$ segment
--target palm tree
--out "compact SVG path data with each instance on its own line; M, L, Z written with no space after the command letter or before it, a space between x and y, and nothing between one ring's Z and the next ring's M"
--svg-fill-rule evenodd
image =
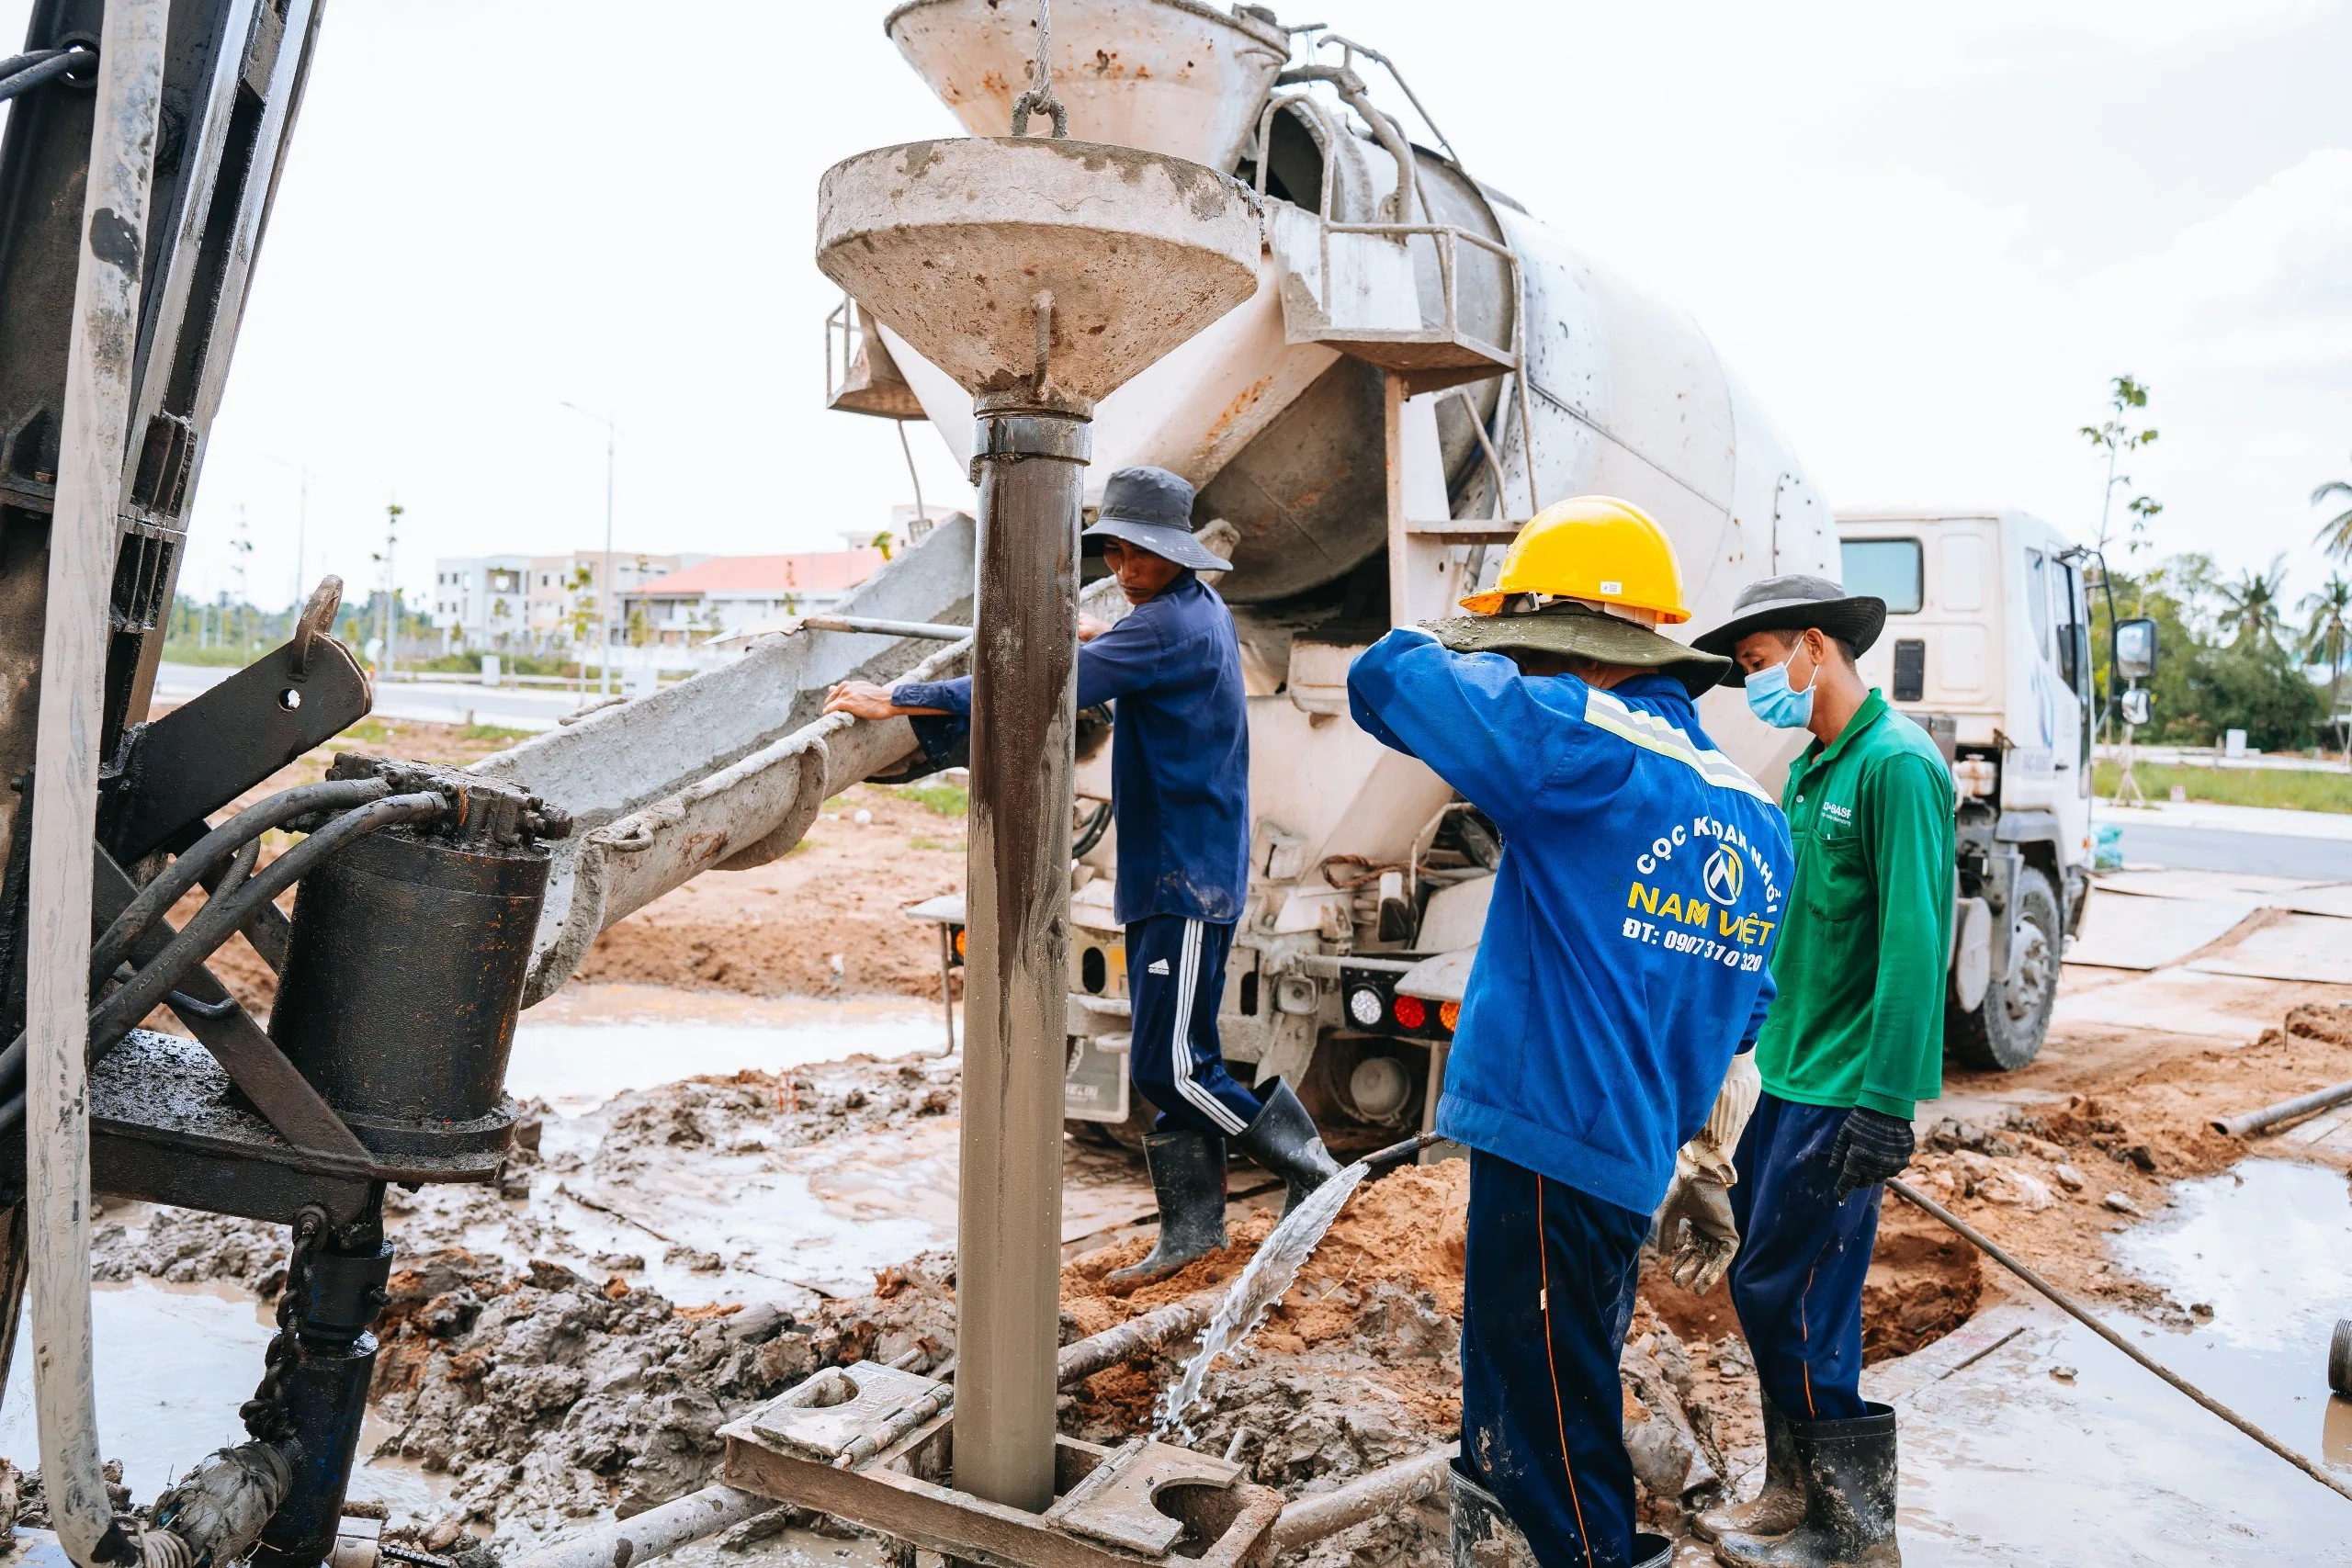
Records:
M2276 642L2282 625L2278 597L2286 573L2284 553L2275 557L2267 571L2258 573L2250 569L2242 571L2236 582L2222 585L2219 590L2225 605L2218 621L2222 628L2233 633L2233 643L2248 640Z
M2297 609L2308 617L2304 632L2305 658L2312 662L2324 663L2330 671L2331 713L2343 710L2342 688L2346 666L2352 661L2352 581L2333 573L2321 591L2303 597Z
M2321 525L2317 537L2328 554L2352 558L2352 504L2347 506ZM2315 506L2324 505L2339 499L2352 503L2352 480L2338 479L2329 480L2316 487L2311 495L2310 503Z

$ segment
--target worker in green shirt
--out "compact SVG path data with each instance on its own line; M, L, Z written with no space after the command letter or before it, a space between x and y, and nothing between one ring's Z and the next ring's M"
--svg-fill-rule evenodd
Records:
M1901 1562L1895 1537L1896 1432L1892 1408L1861 1399L1861 1299L1877 1229L1883 1181L1903 1170L1913 1152L1915 1103L1939 1094L1945 987L1954 897L1954 795L1950 769L1928 735L1861 682L1855 660L1881 634L1886 606L1822 578L1790 574L1751 584L1724 625L1694 639L1694 647L1735 659L1726 682L1745 686L1751 709L1769 725L1809 730L1814 739L1792 766L1783 794L1796 867L1772 971L1779 992L1754 1050L1763 1092L1736 1149L1728 1207L1742 1241L1730 1276L1733 1301L1759 1371L1767 1442L1766 1484L1754 1501L1708 1511L1698 1523L1722 1562L1738 1568L1893 1568Z

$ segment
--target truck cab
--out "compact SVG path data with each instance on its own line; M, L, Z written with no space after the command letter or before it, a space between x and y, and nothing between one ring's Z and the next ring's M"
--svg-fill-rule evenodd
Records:
M1948 1053L1964 1066L2009 1071L2037 1055L2049 1024L2065 939L2079 931L2089 890L2093 682L2085 552L2044 521L2018 510L1843 510L1837 514L1843 580L1849 592L1881 596L1889 607L1885 632L1860 661L1863 680L1935 736L1953 768L1958 830L1955 937L1947 1028Z

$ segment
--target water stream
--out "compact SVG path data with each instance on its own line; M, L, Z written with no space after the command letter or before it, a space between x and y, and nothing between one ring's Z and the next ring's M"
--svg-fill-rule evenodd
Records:
M1152 1438L1164 1440L1172 1432L1179 1443L1190 1443L1193 1435L1182 1418L1198 1398L1206 1372L1220 1357L1247 1340L1291 1287L1301 1267L1321 1243L1352 1193L1371 1169L1368 1161L1359 1161L1340 1170L1277 1224L1228 1292L1201 1336L1199 1347L1158 1403Z

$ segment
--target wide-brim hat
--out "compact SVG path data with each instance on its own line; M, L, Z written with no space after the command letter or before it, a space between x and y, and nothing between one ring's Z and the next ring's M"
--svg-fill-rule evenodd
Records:
M1693 698L1716 685L1733 664L1727 658L1685 646L1632 621L1577 603L1555 603L1533 611L1454 617L1434 623L1427 628L1450 650L1465 653L1523 650L1577 656L1610 664L1656 670L1678 679Z
M1136 546L1178 565L1199 570L1229 570L1231 563L1210 551L1195 538L1192 513L1195 490L1188 481L1167 470L1152 467L1132 467L1114 471L1108 479L1096 523L1083 531L1082 539L1114 538Z
M1848 595L1841 585L1826 578L1805 574L1786 574L1759 580L1739 592L1731 619L1694 638L1692 647L1728 657L1743 638L1756 632L1817 630L1844 641L1859 654L1873 645L1883 631L1886 615L1884 600L1871 595ZM1747 672L1734 663L1724 677L1725 685L1744 687Z

